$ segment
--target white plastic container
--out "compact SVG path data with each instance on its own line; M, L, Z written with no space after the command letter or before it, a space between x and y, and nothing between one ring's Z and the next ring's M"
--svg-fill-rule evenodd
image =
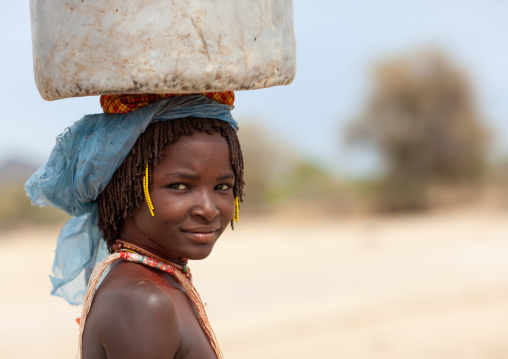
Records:
M121 93L195 93L212 91L245 90L290 84L294 78L296 69L296 49L294 33L292 0L65 0L30 0L35 81L42 97L47 100L93 95Z

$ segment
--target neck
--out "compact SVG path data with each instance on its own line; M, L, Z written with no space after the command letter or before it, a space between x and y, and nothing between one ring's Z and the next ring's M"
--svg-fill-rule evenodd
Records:
M175 264L179 266L186 267L188 259L171 253L165 248L151 239L140 230L132 218L126 218L122 223L120 229L120 238L115 243L112 249L116 250L130 246L135 250L141 252L141 253L157 259Z

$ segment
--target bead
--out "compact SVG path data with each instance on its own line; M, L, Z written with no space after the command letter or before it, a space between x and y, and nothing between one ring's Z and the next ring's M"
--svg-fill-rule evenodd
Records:
M145 170L145 175L143 178L143 189L146 201L152 217L153 215L154 217L154 207L151 200L149 193L148 185L149 179L149 166L148 161Z

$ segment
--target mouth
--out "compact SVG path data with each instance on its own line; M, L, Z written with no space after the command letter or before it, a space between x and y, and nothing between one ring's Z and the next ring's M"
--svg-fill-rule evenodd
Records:
M195 242L204 244L213 242L216 238L217 239L220 228L195 228L181 231L189 238Z

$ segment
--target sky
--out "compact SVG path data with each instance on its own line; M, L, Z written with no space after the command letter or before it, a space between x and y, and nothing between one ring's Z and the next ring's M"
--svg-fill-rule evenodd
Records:
M367 172L375 164L371 158L341 146L341 137L348 122L360 112L369 92L372 65L389 57L406 54L425 47L436 46L444 50L458 66L466 71L474 88L480 111L495 135L492 145L493 152L508 154L508 102L505 98L508 93L508 20L508 2L500 0L410 0L356 1L328 0L294 0L295 29L297 44L297 75L291 85L258 90L236 92L234 116L241 125L247 121L256 121L305 158L322 163L336 171L353 174ZM0 15L0 82L0 97L1 101L0 164L14 158L27 160L36 165L42 164L47 158L55 142L55 137L85 114L101 112L98 97L75 98L47 102L40 97L33 77L29 1L14 1L0 0L3 9Z

